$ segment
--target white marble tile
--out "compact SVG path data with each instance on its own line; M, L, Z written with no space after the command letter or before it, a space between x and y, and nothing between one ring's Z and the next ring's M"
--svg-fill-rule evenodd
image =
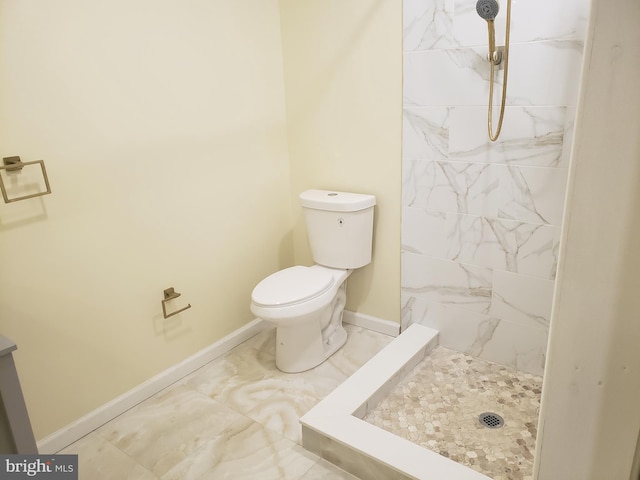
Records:
M487 47L481 47L456 49L408 52L404 56L404 106L482 106L488 104L490 65L486 59ZM509 59L509 77L507 91L507 104L523 106L534 105L543 106L554 105L563 106L576 105L582 60L582 42L575 40L557 40L541 42L511 45ZM495 101L499 100L502 78L502 69L495 72L497 81Z
M567 174L567 169L528 167L455 162L431 162L416 160L410 173L411 177L403 178L403 188L407 186L408 190L403 200L405 206L419 207L427 210L451 212L514 220L530 223L561 225Z
M275 366L275 357L274 353L275 343L275 330L271 329L258 335L256 339L246 343L200 369L184 379L184 383L205 395L228 406L238 412L245 414L264 402L270 396L277 392L282 385L281 374ZM262 348L255 348L261 344Z
M294 442L301 443L301 428L298 419L307 412L321 400L312 386L303 382L295 383L291 382L272 395L262 403L247 413L247 416L261 425L273 431Z
M404 54L404 87L403 91L405 107L426 106L481 105L486 104L488 96L488 82L490 74L485 56L486 52L469 48L455 49L408 52Z
M430 204L430 200L429 196L435 186L427 183L430 179L436 178L437 172L431 171L438 167L438 162L426 161L422 159L414 160L410 160L402 159L402 206L416 206L423 207Z
M487 255L491 262L490 266L496 270L504 270L510 272L535 276L547 279L555 279L559 247L560 227L526 223L506 220L483 218L489 228L484 230L488 237L487 247ZM470 262L474 263L474 251L470 248L471 252L461 252L461 258L468 258Z
M404 0L404 100L402 186L402 329L427 315L427 309L439 304L444 310L465 310L465 316L450 315L452 321L477 328L457 339L462 345L477 337L477 330L483 324L485 333L493 332L482 351L513 366L519 364L539 373L544 357L547 319L556 267L568 168L589 4L588 0L569 0L565 2L513 0L509 78L506 113L500 140L488 142L486 122L490 69L487 60L487 24L475 12L475 2L460 0ZM465 290L446 259L465 268L485 267L481 289L493 297L488 303L468 303L473 287ZM501 1L501 11L496 22L497 44L503 45L506 3ZM498 104L502 74L501 69L495 74L497 88L495 100ZM494 108L494 126L498 108Z
M550 321L555 281L522 275L518 275L506 272L495 271L493 277L493 287L490 314L499 318L526 325L535 325L547 329Z
M512 11L513 21L512 29L514 33L513 42L537 41L552 39L571 39L584 40L586 36L590 4L589 0L564 0L560 2L552 0L548 0L542 5L538 2L517 2L517 9Z
M403 47L405 51L444 48L450 48L455 46L453 38L453 18L454 0L412 0L404 2L403 14L404 36Z
M288 439L295 442L301 443L301 433L299 418L307 412L348 377L340 368L350 369L347 365L342 366L343 362L337 361L338 367L326 360L322 365L310 370L294 374L280 372L274 375L272 380L273 390L259 403L246 413L248 417Z
M153 480L159 478L138 463L132 458L114 446L98 434L94 432L74 443L58 453L63 454L78 454L78 462L79 478L89 480Z
M501 187L497 202L498 211L496 217L532 223L540 223L558 226L562 224L564 201L568 173L566 169L526 167L519 167L511 166L507 167L495 166L495 169L490 169L491 178L499 178Z
M403 172L403 205L438 211L491 215L497 212L496 203L500 193L498 190L499 184L498 172L494 173L489 170L490 165L464 163L460 162L443 162L424 160L416 160L411 163L411 170Z
M478 163L498 163L510 165L519 165L549 167L567 167L568 164L562 154L565 130L567 122L566 107L528 107L510 106L506 108L501 134L497 142L491 142L487 137L487 118L488 110L486 106L469 107L465 106L451 107L449 123L449 153L448 160ZM498 125L499 108L494 108L493 121L494 128Z
M240 418L211 439L199 449L174 467L161 478L165 480L202 480L228 478L236 479L287 480L297 480L309 470L317 461L318 457L291 441L247 418Z
M239 414L184 385L178 385L163 391L149 399L97 430L99 434L153 473L161 476L192 453L234 421L240 418Z
M275 479L352 478L347 474L329 466L288 438L299 438L299 416L334 389L391 341L392 337L352 325L344 325L349 335L346 345L319 367L299 374L284 374L276 369L274 360L275 338L273 329L258 334L224 356L211 362L176 384L142 403L61 452L79 454L80 478L93 480L132 479L152 480L160 477L164 479L197 480L225 478ZM240 414L236 408L249 412L257 421ZM226 404L208 398L211 393Z
M437 212L404 206L402 228L402 249L407 252L416 253L443 259L550 279L555 278L560 231L559 227L453 213Z
M488 314L472 311L454 304L437 303L426 297L403 291L401 300L403 321L405 325L419 324L439 330L439 344L445 347L518 369L524 372L541 375L543 371L548 334L547 325L532 313L551 308L550 299L543 298L545 287L553 286L553 282L542 280L542 284L536 284L534 278L520 275L512 275L508 278L499 276L498 289L504 290L504 283L510 279L519 284L516 290L520 297L515 300L527 304L514 307L504 304L501 300L494 298L494 302L500 302L496 308L492 307ZM543 291L541 295L531 294L541 303L532 306L527 295L527 287ZM526 285L518 281L523 278L534 280Z
M351 325L344 325L348 335L346 344L322 364L308 371L292 374L280 372L275 366L275 333L273 329L263 332L228 354L204 367L187 378L184 383L256 421L266 427L293 441L300 441L300 427L297 419L327 395L389 342L393 338Z
M509 76L507 92L507 99L509 105L554 105L573 106L577 104L580 76L582 62L583 42L575 40L559 40L530 43L516 44L510 49L509 64Z
M545 326L527 325L491 315L485 315L458 308L456 306L428 303L419 298L405 298L403 302L412 310L414 322L439 330L439 342L441 346L514 368L520 371L539 375L543 373L548 334Z
M403 112L403 159L409 160L418 159L423 159L444 161L448 159L449 143L449 109L445 107L423 107L419 108L405 108Z
M413 307L416 311L421 312L422 318L418 323L439 330L439 345L447 348L477 356L481 355L486 343L490 341L501 319L451 306L434 303L426 304L418 298Z
M402 280L402 293L417 297L429 302L453 305L480 313L488 313L491 301L491 279L492 273L490 269L422 256L405 252L402 256L401 276Z
M547 40L566 39L585 39L589 5L589 0L543 0L534 2L528 1L514 1L512 5L511 20L511 42L515 43ZM487 26L485 21L478 16L475 7L476 1L460 0L455 0L455 15L453 23L454 37L454 42L460 45L467 46L486 44L488 40ZM499 46L504 44L507 5L505 0L500 5L500 10L495 22L496 34L496 42ZM409 4L415 3L408 0Z
M403 207L402 211L401 234L401 247L404 252L416 253L451 260L447 255L448 248L447 239L450 213L441 212L412 207Z
M548 331L543 327L519 324L503 319L499 323L494 330L490 338L484 345L479 357L496 363L512 367L522 372L538 375L543 375L548 339Z

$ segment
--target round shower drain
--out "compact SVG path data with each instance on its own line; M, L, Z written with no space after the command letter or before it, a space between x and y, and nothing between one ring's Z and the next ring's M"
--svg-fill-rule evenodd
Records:
M479 415L480 424L488 428L493 428L491 429L500 428L504 425L504 419L499 415L495 413L491 412L486 412Z

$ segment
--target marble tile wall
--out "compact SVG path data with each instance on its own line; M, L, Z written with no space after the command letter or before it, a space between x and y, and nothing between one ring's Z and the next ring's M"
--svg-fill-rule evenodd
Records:
M402 269L402 326L419 323L439 329L441 345L535 374L543 372L567 177L572 129L578 95L581 61L588 16L589 0L513 0L507 105L501 137L494 143L487 138L487 108L490 70L487 60L487 25L476 13L474 0L404 0L404 55ZM502 0L496 22L496 45L504 45L506 0ZM502 69L495 75L499 86L502 80Z

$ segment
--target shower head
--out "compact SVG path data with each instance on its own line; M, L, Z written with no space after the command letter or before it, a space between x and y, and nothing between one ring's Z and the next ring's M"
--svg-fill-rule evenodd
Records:
M489 44L489 60L495 64L499 63L496 52L495 39L495 32L494 21L499 11L499 5L497 0L477 0L476 9L480 17L487 21Z
M476 5L476 9L479 16L485 20L490 21L494 20L498 14L499 10L499 5L497 0L478 0Z

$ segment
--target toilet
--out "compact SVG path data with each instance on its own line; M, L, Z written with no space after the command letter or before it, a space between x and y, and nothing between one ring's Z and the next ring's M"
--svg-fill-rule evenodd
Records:
M305 219L312 256L315 264L311 266L294 266L274 273L263 280L254 288L251 297L251 311L259 318L276 325L276 367L282 371L289 373L301 372L318 366L345 344L348 335L342 325L342 317L345 304L347 279L353 270L371 263L375 196L362 194L321 190L308 190L298 195Z

